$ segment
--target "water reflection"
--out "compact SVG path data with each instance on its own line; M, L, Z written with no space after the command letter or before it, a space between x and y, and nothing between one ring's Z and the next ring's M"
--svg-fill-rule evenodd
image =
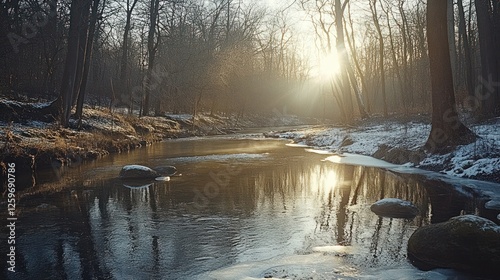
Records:
M405 263L406 242L414 229L435 219L441 219L458 211L475 211L474 202L465 204L458 198L445 193L429 191L421 180L370 167L358 167L322 162L323 155L306 154L302 149L286 147L277 141L264 142L257 150L253 141L242 141L217 140L217 145L211 142L188 142L189 149L175 143L150 154L151 163L170 156L169 162L188 157L196 151L196 155L228 152L235 154L262 153L266 157L230 156L214 161L179 160L175 165L185 175L166 182L150 182L144 187L125 188L121 180L104 176L82 178L66 190L24 201L25 209L21 217L17 249L19 266L17 275L7 274L5 279L189 279L195 275L240 262L261 260L297 253L309 253L319 246L348 246L354 250L342 254L355 267L362 270L368 267L389 267ZM384 197L394 197L410 201L419 208L421 214L412 220L380 218L368 209L371 204ZM201 190L209 182L216 182L210 174L235 166L241 167L239 174L230 176L227 184L218 184L218 195L209 197L204 207L195 207L195 190ZM48 203L58 207L41 210L34 207L42 203Z

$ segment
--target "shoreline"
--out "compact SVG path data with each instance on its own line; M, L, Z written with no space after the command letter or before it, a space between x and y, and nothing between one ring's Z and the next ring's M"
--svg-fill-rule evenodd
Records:
M376 124L372 121L362 122L353 127L324 125L305 129L273 131L265 134L266 137L292 140L296 144L302 145L340 155L346 153L368 156L394 164L417 168L427 171L431 171L460 178L473 179L496 183L500 183L500 117L483 123L475 124L469 126L479 137L477 141L468 145L457 146L446 153L438 154L432 154L422 149L430 130L430 124L425 121L406 122L401 120L385 120Z
M86 105L81 129L77 129L77 120L71 119L69 128L59 127L57 123L26 119L8 123L0 121L0 174L5 175L7 162L15 162L20 172L33 174L40 171L93 161L111 154L127 152L168 139L215 135L233 134L243 129L268 127L270 131L261 133L264 137L288 139L296 143L337 154L348 153L370 156L390 163L413 167L463 178L474 179L500 183L500 118L469 126L481 137L475 143L464 146L460 146L446 154L430 154L421 148L425 142L430 125L426 117L419 117L419 121L410 121L401 118L385 119L372 118L358 123L354 126L344 126L321 124L312 119L302 120L295 116L278 114L270 116L251 115L240 118L229 116L198 114L193 122L192 114L173 114L153 117L145 116L132 116L105 108ZM18 106L41 106L38 104L17 102ZM283 127L278 131L270 130L277 127ZM304 124L306 127L293 127Z
M124 153L170 139L215 135L233 134L243 129L255 127L302 125L315 120L301 120L297 117L280 115L263 117L255 115L238 118L231 116L200 114L193 119L192 115L186 114L175 114L151 117L147 116L139 117L111 111L107 108L97 107L85 106L83 123L79 130L76 120L70 119L70 128L62 128L55 122L47 122L27 119L8 122L0 121L0 176L3 185L8 163L15 163L17 172L26 175L18 180L21 185L35 185L34 175L38 172L52 169L57 172L61 167L75 165L100 159L110 154ZM34 107L38 104L15 102L21 106Z

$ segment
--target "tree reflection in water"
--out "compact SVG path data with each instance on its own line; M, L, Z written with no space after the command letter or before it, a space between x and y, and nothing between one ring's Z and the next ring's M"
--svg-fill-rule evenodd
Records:
M17 276L5 275L4 279L131 279L148 278L189 279L194 275L240 262L260 260L297 253L310 253L315 246L334 245L350 248L339 253L355 267L390 267L406 262L406 242L414 229L430 222L442 221L463 211L481 213L481 205L450 191L450 186L434 181L426 181L412 175L403 175L371 167L340 165L321 161L322 155L306 155L299 149L283 149L271 142L275 153L267 159L244 162L236 159L216 162L200 161L178 162L178 169L192 172L169 182L156 182L148 188L132 189L124 187L119 180L102 178L83 178L85 183L72 185L73 191L65 189L27 201L32 207L23 213L16 254L19 264ZM380 218L369 210L371 204L384 197L394 197L410 201L419 208L421 214L412 220ZM194 190L202 190L207 182L214 182L209 173L237 165L242 167L242 172L230 178L230 182L220 188L217 196L211 197L205 207L194 207ZM39 203L53 203L57 208L40 211L35 208ZM226 143L219 148L229 151L232 147ZM247 147L238 141L238 149Z

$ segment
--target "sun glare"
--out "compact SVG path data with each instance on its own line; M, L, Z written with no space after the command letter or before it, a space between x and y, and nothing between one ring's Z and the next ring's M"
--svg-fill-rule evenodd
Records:
M327 81L331 80L334 76L340 73L340 63L336 52L333 52L322 56L318 59L317 70L317 76L323 81Z

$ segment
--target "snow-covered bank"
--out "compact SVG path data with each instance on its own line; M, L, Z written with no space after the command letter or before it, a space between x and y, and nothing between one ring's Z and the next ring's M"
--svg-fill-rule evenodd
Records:
M350 153L372 156L393 163L435 171L454 176L500 182L500 117L485 123L471 126L471 128L480 138L474 143L457 147L454 151L444 154L431 154L426 152L422 148L430 132L430 125L423 122L409 122L403 123L396 121L386 121L382 124L366 124L355 127L342 127L320 126L292 131L271 132L267 136L291 139L296 143L305 145L339 154Z

